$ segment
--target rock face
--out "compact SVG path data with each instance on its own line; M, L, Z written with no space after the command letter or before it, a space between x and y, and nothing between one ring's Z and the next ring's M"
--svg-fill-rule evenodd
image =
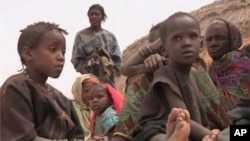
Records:
M233 23L240 28L240 30L244 39L244 45L248 43L249 45L250 41L250 0L217 0L217 1L202 7L199 9L192 12L190 13L193 15L199 20L201 27L202 31L202 35L204 35L205 30L212 19L216 18L222 18L229 21ZM147 39L148 35L146 35L137 40L126 48L123 52L123 57L122 57L124 61L140 48L142 46L147 43ZM125 85L126 77L121 75L120 77L116 78L117 86L118 90L123 93L125 92ZM211 62L211 58L209 57L207 52L206 47L204 47L203 52L203 57L207 65L209 66Z

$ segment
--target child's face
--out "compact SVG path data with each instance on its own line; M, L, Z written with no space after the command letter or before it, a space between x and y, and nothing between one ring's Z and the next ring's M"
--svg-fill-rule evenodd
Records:
M65 39L63 35L63 34L56 30L53 30L46 32L41 39L36 48L32 49L31 50L32 55L33 57L30 61L31 63L29 67L32 67L33 70L37 71L42 74L53 78L58 78L61 73L62 72L65 60L64 61L65 45Z
M229 32L227 27L225 23L221 22L216 22L218 23L214 23L208 27L206 34L206 43L208 50L208 52L210 56L213 60L217 60L227 52L228 52L229 46Z
M181 16L183 17L178 17L173 19L169 25L172 26L167 29L168 30L166 39L166 43L162 43L165 45L165 51L168 52L169 58L174 62L180 64L189 65L196 61L197 57L198 59L201 43L199 27L194 19L191 18L187 16Z
M90 26L100 26L103 19L102 14L97 8L92 8L89 13L88 15L90 24L92 25Z
M106 89L99 86L95 88L93 86L90 92L90 106L94 113L95 112L97 114L102 114L105 110L106 108L110 106L112 102L111 103L111 99Z
M82 86L82 100L84 103L85 104L88 106L89 106L90 97L90 93L89 95L91 87L95 84L91 83L83 83Z

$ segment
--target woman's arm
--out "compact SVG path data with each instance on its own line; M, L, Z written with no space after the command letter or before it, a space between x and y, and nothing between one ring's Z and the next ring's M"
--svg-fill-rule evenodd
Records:
M122 61L121 55L121 51L117 40L115 36L115 35L112 34L113 41L112 46L113 44L111 52L110 51L110 55L114 63L117 75L118 74L120 74L121 61Z

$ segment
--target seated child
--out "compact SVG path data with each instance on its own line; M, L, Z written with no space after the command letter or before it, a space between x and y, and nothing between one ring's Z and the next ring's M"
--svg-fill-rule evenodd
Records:
M55 24L44 22L40 22L33 24L22 30L18 42L18 46L17 48L22 64L25 68L22 72L11 76L7 79L1 87L0 93L1 97L1 109L0 113L5 113L1 115L1 141L20 141L43 140L78 140L76 141L84 140L84 135L76 113L70 100L65 97L62 93L47 83L46 82L49 77L58 78L62 72L65 61L64 55L65 53L66 47L64 34L68 33Z
M97 77L91 74L84 74L79 76L75 79L75 80L72 87L72 93L74 97L73 104L76 111L78 115L79 120L83 129L85 136L85 140L90 138L90 130L89 132L90 126L90 118L92 114L92 111L89 106L89 91L93 85L99 83L99 81Z
M94 113L92 118L91 119L90 128L92 137L96 136L100 136L107 135L107 136L112 135L112 128L113 130L118 121L118 117L122 111L124 95L121 94L113 88L110 84L105 83L103 84L97 84L93 86L90 90L90 99L89 103L91 108L93 112Z
M208 121L204 110L201 105L200 96L199 91L194 79L191 75L192 67L193 63L197 61L201 44L200 31L200 26L198 21L191 15L187 13L179 12L174 14L162 23L160 31L160 35L163 47L168 54L169 61L167 66L160 67L154 74L153 79L147 94L144 98L136 127L132 135L132 141L164 141L166 137L166 131L165 124L168 119L167 117L173 108L181 108L186 109L189 111L191 119L190 124L190 134L189 139L193 141L199 141L211 132L208 128ZM222 139L219 135L217 139Z

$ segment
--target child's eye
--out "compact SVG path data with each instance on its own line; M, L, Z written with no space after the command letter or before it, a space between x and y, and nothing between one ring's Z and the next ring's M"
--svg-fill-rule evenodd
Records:
M194 39L198 38L198 35L196 34L192 34L191 33L190 38Z
M53 53L56 52L56 47L55 46L51 46L49 50Z
M175 36L173 39L176 41L180 41L182 39L181 36Z

